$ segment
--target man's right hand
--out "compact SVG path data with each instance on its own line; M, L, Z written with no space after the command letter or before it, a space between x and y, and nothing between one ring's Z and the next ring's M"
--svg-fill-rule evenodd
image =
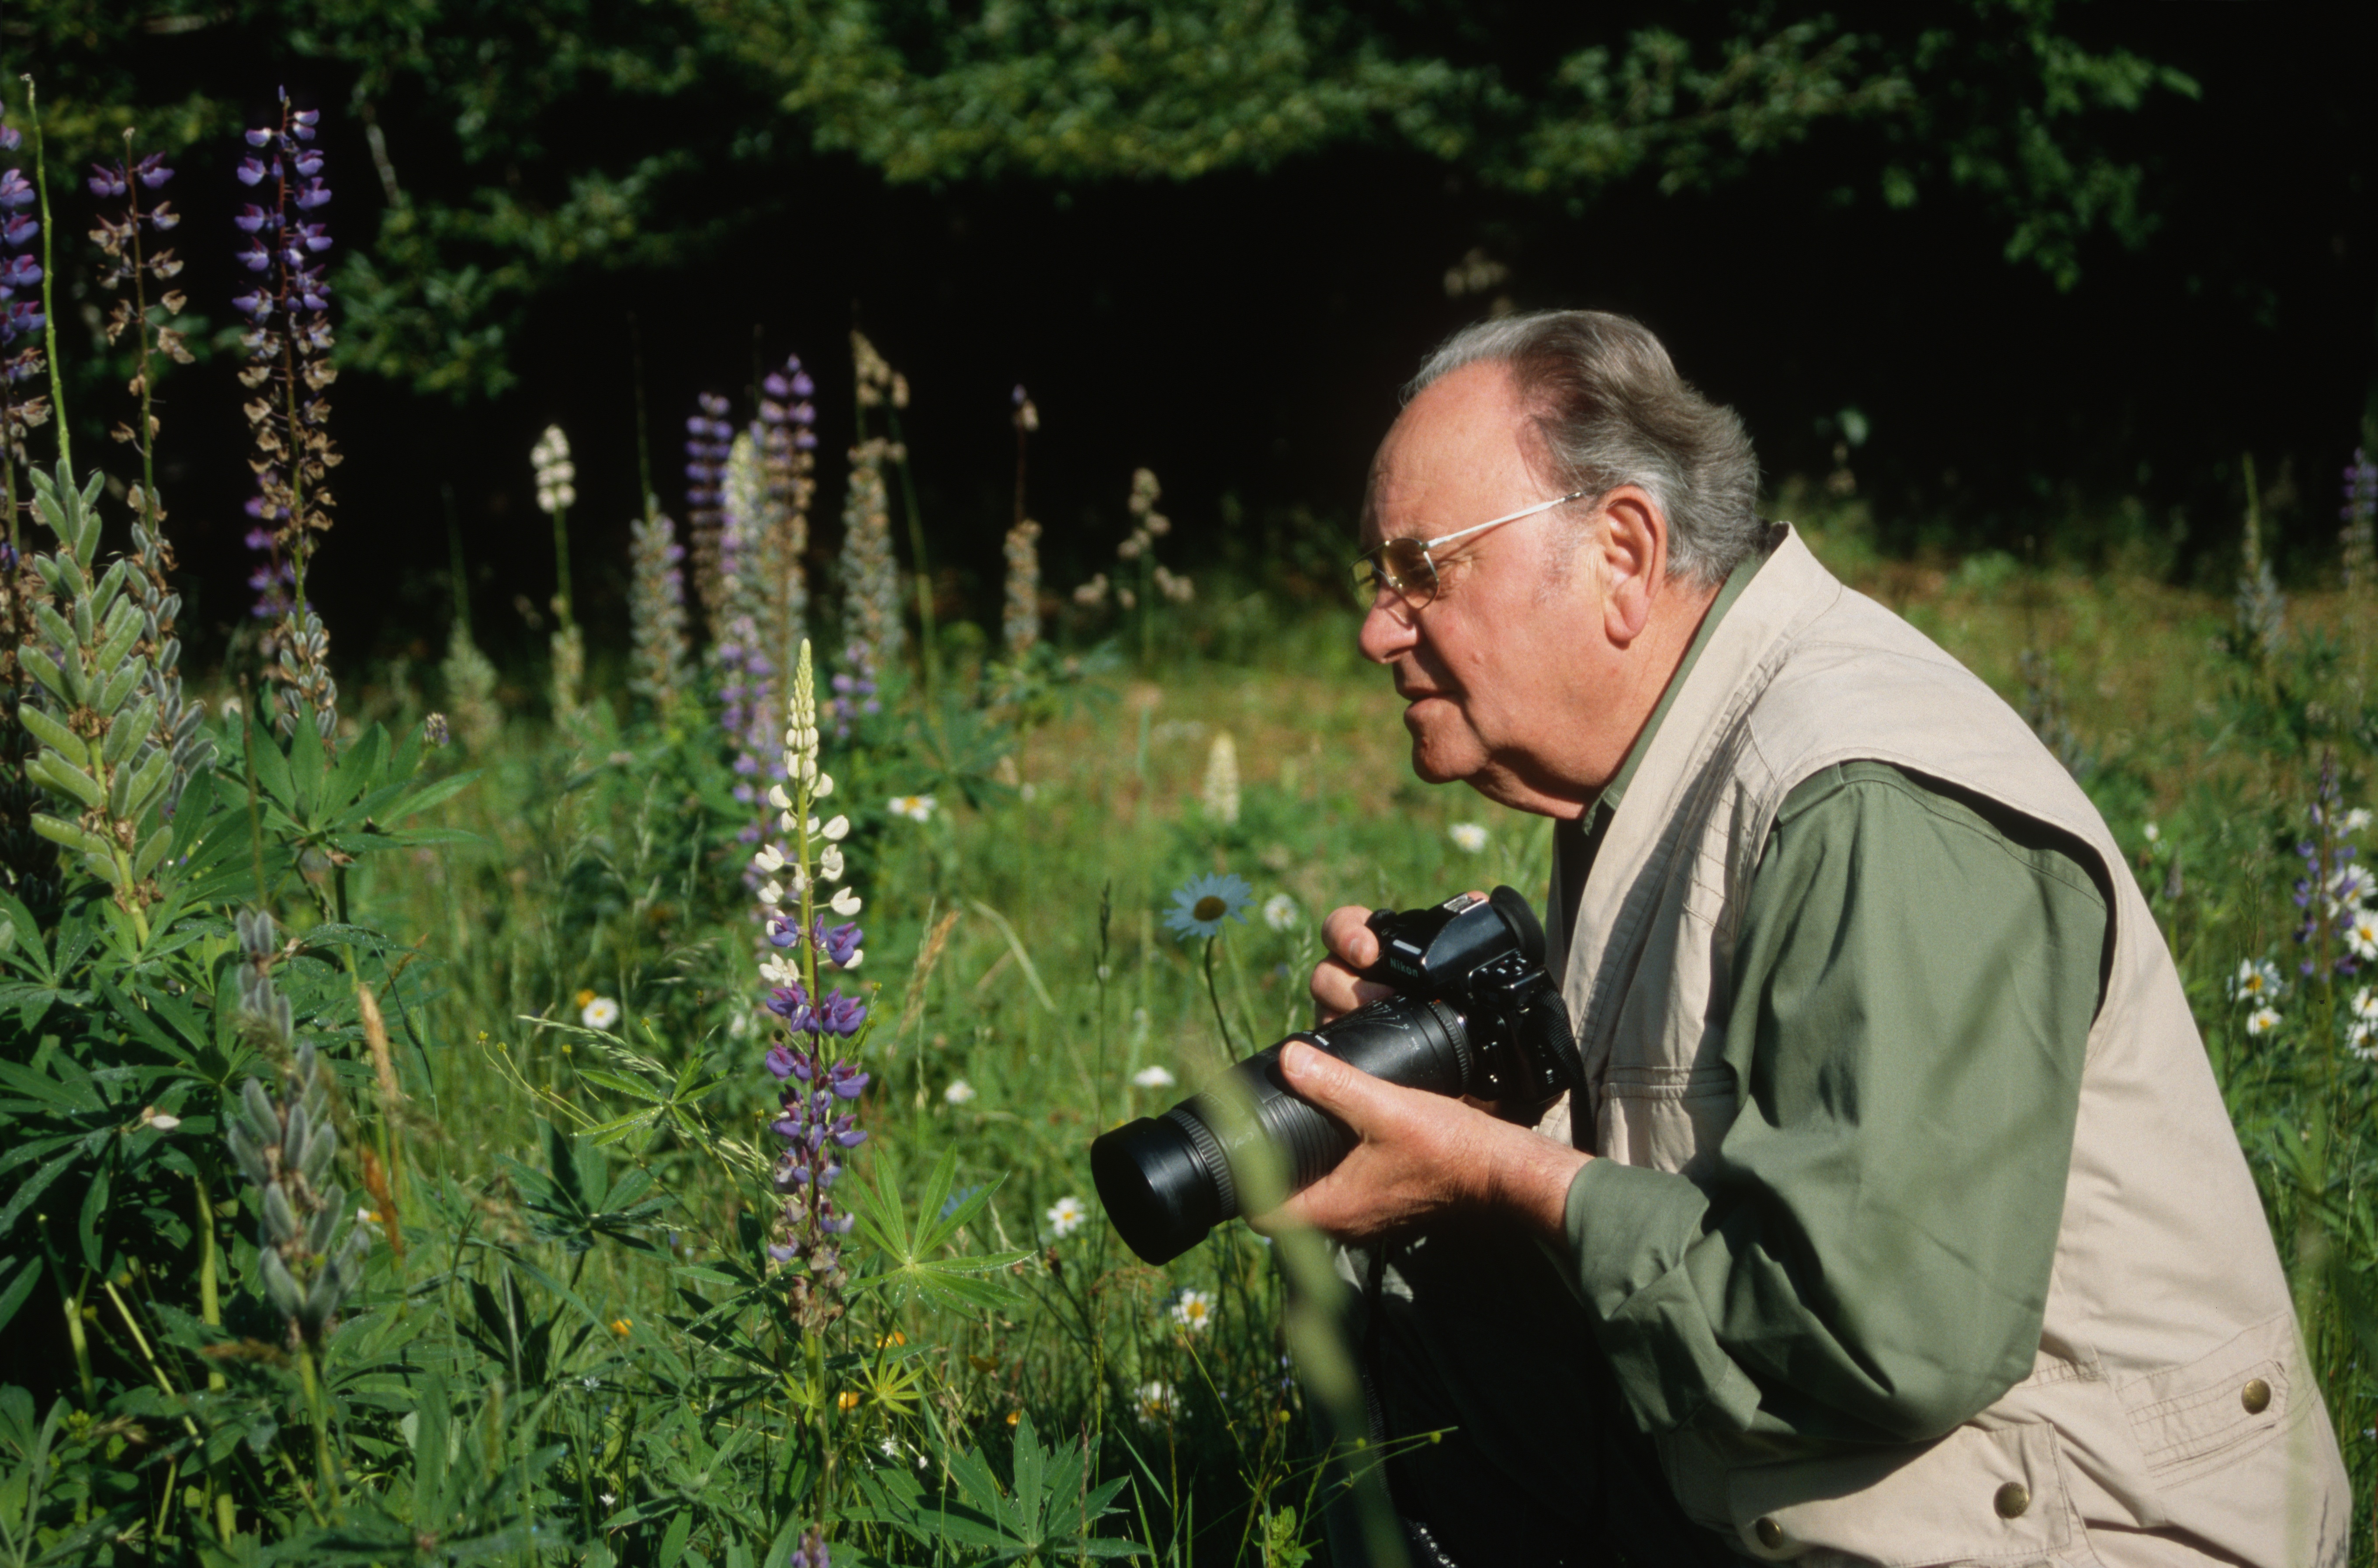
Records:
M1315 1004L1315 1025L1324 1024L1394 992L1391 986L1362 978L1360 971L1376 963L1380 956L1378 938L1366 923L1373 911L1363 906L1342 906L1333 911L1324 922L1324 943L1330 956L1314 968L1309 988Z

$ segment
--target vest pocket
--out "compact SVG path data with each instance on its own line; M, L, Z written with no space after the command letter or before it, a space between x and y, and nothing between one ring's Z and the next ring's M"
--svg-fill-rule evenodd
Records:
M2183 1482L2201 1472L2232 1464L2276 1436L2288 1423L2297 1357L2292 1316L2282 1315L2246 1332L2193 1363L2133 1382L2121 1390L2121 1399L2152 1480L2159 1489Z
M1846 1453L1824 1459L1742 1466L1727 1475L1728 1513L1738 1548L1759 1561L1830 1562L1845 1558L1884 1568L1940 1568L1952 1564L2029 1563L2071 1546L2075 1527L2053 1429L2042 1422L1986 1429L1967 1425L1928 1445Z

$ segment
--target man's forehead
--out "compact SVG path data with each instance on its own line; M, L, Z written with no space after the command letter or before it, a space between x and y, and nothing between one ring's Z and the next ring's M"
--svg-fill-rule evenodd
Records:
M1422 392L1403 411L1383 440L1371 464L1361 527L1366 544L1393 536L1427 537L1433 524L1483 481L1527 468L1523 441L1524 409L1501 366L1475 365L1456 371Z

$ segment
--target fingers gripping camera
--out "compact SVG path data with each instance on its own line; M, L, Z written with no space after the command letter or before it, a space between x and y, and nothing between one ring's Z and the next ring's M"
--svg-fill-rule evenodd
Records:
M1382 957L1365 977L1395 986L1398 993L1309 1031L1292 1035L1376 1078L1446 1095L1541 1106L1581 1081L1581 1069L1565 1004L1543 969L1544 934L1527 900L1506 886L1485 898L1466 894L1432 908L1373 915ZM1254 1055L1159 1117L1139 1119L1097 1138L1090 1152L1099 1199L1126 1243L1146 1261L1159 1264L1184 1253L1218 1224L1299 1192L1336 1167L1352 1146L1349 1130L1289 1091L1278 1064L1282 1042Z

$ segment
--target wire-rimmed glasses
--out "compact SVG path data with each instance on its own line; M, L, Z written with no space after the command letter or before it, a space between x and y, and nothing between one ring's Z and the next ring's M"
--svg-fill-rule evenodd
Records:
M1393 592L1410 608L1419 609L1432 601L1439 586L1439 576L1431 551L1510 522L1523 519L1586 497L1591 492L1582 490L1545 501L1454 533L1423 541L1406 537L1390 538L1364 552L1351 563L1352 585L1358 605L1366 610L1376 603L1382 591Z

